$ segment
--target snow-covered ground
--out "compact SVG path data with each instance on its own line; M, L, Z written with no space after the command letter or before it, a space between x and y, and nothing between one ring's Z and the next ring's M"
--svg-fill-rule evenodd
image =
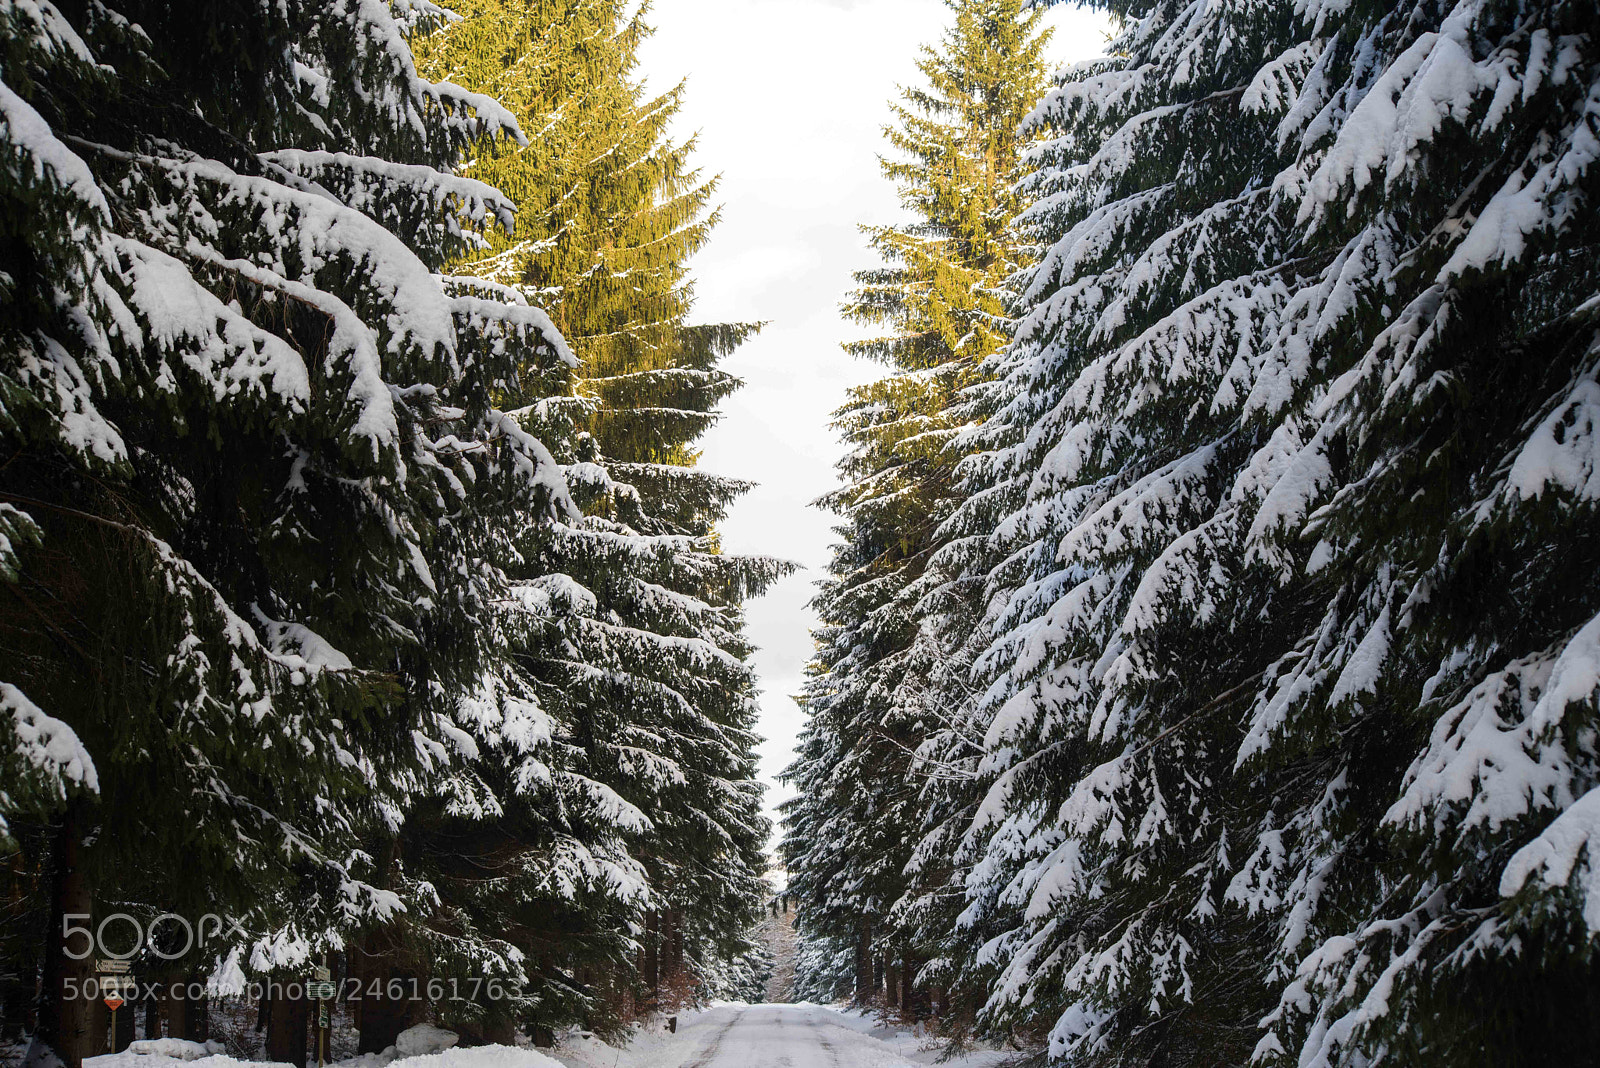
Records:
M679 1014L676 1034L657 1026L640 1031L628 1045L618 1048L591 1037L569 1034L555 1051L540 1051L520 1047L490 1046L456 1049L388 1061L387 1068L911 1068L938 1063L940 1052L935 1042L910 1030L885 1027L869 1015L801 1002L797 1004L722 1004L702 1012ZM85 1068L291 1068L266 1062L242 1061L191 1043L160 1040L153 1044L137 1043L128 1052L85 1059ZM956 1068L993 1068L1008 1059L1005 1053L984 1051L943 1062ZM340 1062L341 1068L368 1068L364 1060Z
M869 1015L801 1002L797 1004L723 1004L703 1012L680 1015L676 1035L654 1030L639 1034L626 1048L618 1049L592 1039L573 1038L556 1051L556 1058L569 1068L904 1068L938 1063L941 1050L936 1043L909 1030L885 1028ZM985 1051L943 1062L956 1068L992 1068L1009 1058L1007 1054Z

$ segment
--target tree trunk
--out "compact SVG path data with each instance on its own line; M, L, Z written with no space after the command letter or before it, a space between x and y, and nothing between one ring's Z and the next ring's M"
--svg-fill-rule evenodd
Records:
M484 1043L511 1046L516 1046L516 1031L515 1020L508 1014L502 1011L494 1012L485 1019L482 1031Z
M91 896L81 854L83 802L70 803L53 843L49 924L47 930L36 1030L24 1063L41 1066L57 1058L65 1068L80 1068L87 1049L90 1029L89 1000L82 995L82 987L91 977L93 951L88 939L81 935L72 939L70 947L74 953L84 952L83 959L70 958L63 925L69 916L81 917L72 921L78 929L88 924ZM79 987L79 996L69 1001L65 996L73 985Z
M885 958L883 968L885 983L885 1011L893 1011L896 1007L899 999L897 995L897 969L889 958Z
M144 1039L148 1040L162 1037L160 1017L161 1000L153 993L144 1000Z
M346 959L347 972L360 983L353 1002L359 1031L358 1053L379 1053L394 1045L399 1034L425 1017L427 1003L425 999L412 997L426 985L412 973L400 967L400 950L389 931L379 928L372 931L358 950L349 954Z
M308 1002L300 990L301 996L293 998L286 996L287 988L302 986L296 982L286 982L281 989L268 999L267 1013L266 1060L291 1063L301 1068L306 1068L308 1062L307 1047Z
M11 953L0 958L0 1043L19 1044L36 1030L37 982L42 939L35 936L16 939L10 944ZM47 890L37 859L18 848L0 863L0 885L4 890L3 914L20 930L24 924L33 924L33 913L38 909Z
M682 911L673 909L665 913L662 933L663 945L663 957L662 964L663 978L675 983L682 977L684 952L684 935Z
M82 1046L82 1056L87 1057L97 1057L109 1053L109 1031L111 1024L111 1012L102 999L96 998L88 1002L88 1033Z
M395 1043L399 1035L407 1026L407 1002L403 999L390 999L382 989L386 981L384 976L372 976L378 983L379 993L375 997L363 990L358 1049L358 1053L380 1053ZM396 973L392 978L404 980Z
M33 1029L29 1026L28 1013L29 992L19 977L6 983L0 1001L0 1041L16 1042ZM33 970L29 969L25 974L31 979Z
M352 1004L359 1033L357 1053L380 1053L394 1045L401 1031L425 1017L426 1000L411 1001L413 989L424 985L402 965L407 963L394 930L378 926L369 932L361 944L346 954L347 974L358 980L359 986ZM398 837L390 837L381 849L377 885L388 885L401 859L402 847Z
M909 1020L913 1017L913 985L915 969L910 960L902 960L900 974L900 1007L902 1018Z
M167 1031L169 1036L204 1043L209 1037L207 1012L208 1006L205 998L190 999L188 995L190 983L187 979L171 983L166 989L164 998L167 1014Z
M414 983L421 985L414 976L399 971L375 968L363 975L360 1006L358 1053L380 1053L395 1043L400 1033L422 1019L427 1002L410 998ZM400 997L391 997L391 983Z
M855 952L855 1000L863 1004L870 1000L874 989L873 982L873 956L871 952L872 931L871 922L863 920L858 924Z
M159 990L166 1017L166 1030L169 1037L186 1038L185 1030L187 1023L187 999L183 984L177 980L163 985Z
M645 1008L649 1011L654 1009L658 1004L661 973L660 964L660 914L652 910L646 914L646 927L642 953L641 978L646 1000Z

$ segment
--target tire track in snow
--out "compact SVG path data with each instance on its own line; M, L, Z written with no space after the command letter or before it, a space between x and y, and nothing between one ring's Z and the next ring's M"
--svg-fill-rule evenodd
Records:
M706 1047L696 1059L686 1064L682 1068L706 1068L717 1055L723 1040L744 1015L744 1010L739 1010L730 1021L715 1033Z
M836 1046L828 1039L824 1022L813 1017L808 1017L807 1022L811 1029L815 1033L818 1046L826 1053L830 1064L838 1068L842 1063L841 1055Z

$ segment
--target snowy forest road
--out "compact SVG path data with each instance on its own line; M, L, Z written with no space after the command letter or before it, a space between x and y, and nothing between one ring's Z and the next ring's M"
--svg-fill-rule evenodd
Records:
M910 1048L900 1048L876 1035L887 1035L882 1029L870 1035L871 1021L820 1005L802 1004L723 1005L704 1012L682 1017L677 1034L652 1036L652 1040L637 1041L620 1053L619 1068L919 1068L937 1058L934 1052L919 1053ZM902 1033L899 1037L903 1045L911 1037Z
M684 1038L696 1041L697 1053L683 1063L683 1068L882 1068L897 1068L908 1063L880 1042L847 1027L837 1013L821 1006L777 1004L718 1008L702 1015L681 1031Z

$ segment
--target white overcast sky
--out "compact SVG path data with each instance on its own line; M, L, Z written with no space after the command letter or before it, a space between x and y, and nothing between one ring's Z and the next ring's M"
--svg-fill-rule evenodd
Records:
M699 136L697 162L709 174L721 174L722 222L693 264L699 321L766 320L768 327L724 364L747 385L723 405L724 419L705 439L704 467L760 484L732 509L722 531L727 550L785 557L807 568L747 607L762 689L761 764L769 811L792 792L775 781L789 761L804 716L791 697L802 685L815 617L806 606L829 558L835 519L810 504L835 484L834 464L842 451L828 421L849 386L882 375L882 368L844 355L839 343L860 335L860 328L840 319L837 308L855 270L873 263L856 226L901 219L893 187L879 173L877 161L890 100L901 85L915 84L918 46L937 41L952 14L941 0L655 0L649 20L657 30L641 51L641 73L656 92L687 78L687 99L674 134ZM1103 16L1066 3L1050 10L1053 62L1069 62L1103 53L1108 22Z

